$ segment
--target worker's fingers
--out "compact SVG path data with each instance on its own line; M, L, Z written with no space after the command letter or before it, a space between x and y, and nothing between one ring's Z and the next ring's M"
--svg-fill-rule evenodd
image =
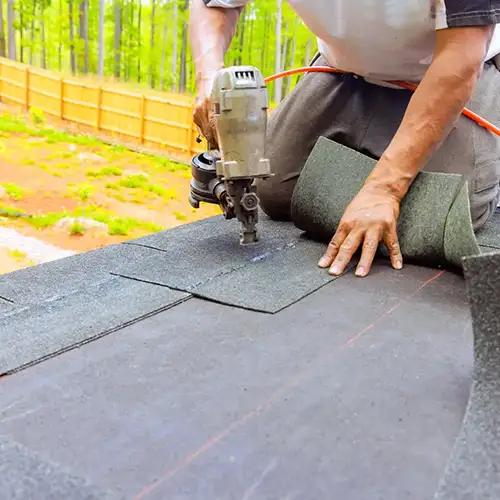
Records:
M363 244L362 253L356 270L355 275L359 277L364 277L369 274L374 259L382 236L382 228L369 229L365 235Z
M196 104L193 114L193 119L198 128L207 141L210 146L217 147L218 144L214 118L211 109L211 102L209 98L198 98Z
M398 270L402 269L403 265L403 260L397 234L396 227L394 226L387 230L384 235L384 243L388 250L391 262L392 267Z
M330 242L324 254L321 258L318 263L319 267L326 268L331 266L338 253L339 249L342 244L348 233L348 232L341 227L340 226Z
M336 257L329 271L330 275L339 276L344 272L352 257L360 246L365 232L361 230L352 230L342 243L339 249Z

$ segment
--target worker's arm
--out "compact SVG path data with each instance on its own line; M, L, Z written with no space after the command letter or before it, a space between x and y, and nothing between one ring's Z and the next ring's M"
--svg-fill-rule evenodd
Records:
M209 97L216 74L224 65L224 57L233 38L238 19L246 1L236 0L192 0L190 10L190 44L196 72L197 99L194 114L194 120L201 132L212 145L217 144L213 123L210 114L210 104Z
M421 171L432 154L446 138L471 96L481 72L495 25L448 28L436 31L436 42L433 60L422 81L413 95L398 131L359 193L347 208L336 232L319 264L322 267L331 267L330 272L335 275L343 273L354 254L362 245L362 252L356 275L364 276L369 272L379 243L383 240L389 251L393 268L400 269L403 265L396 229L400 203L417 175Z

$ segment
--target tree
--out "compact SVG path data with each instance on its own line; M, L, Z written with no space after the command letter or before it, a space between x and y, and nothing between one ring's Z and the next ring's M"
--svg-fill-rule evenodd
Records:
M276 23L276 42L275 65L275 73L280 72L282 68L281 63L281 39L282 17L282 0L277 0ZM274 100L277 104L281 101L282 97L282 88L279 82L275 82L274 91Z
M173 0L173 36L172 59L172 68L171 72L172 76L172 83L171 90L175 90L176 88L178 68L178 23L179 21L178 0Z
M88 72L89 47L88 32L88 0L81 0L79 4L79 37L78 64L79 71L85 74L89 73Z
M122 6L120 0L114 0L114 74L115 78L120 78L121 66L121 48L122 26L121 22L122 12Z
M6 55L6 44L4 26L3 5L3 0L0 0L0 57L5 57Z
M179 91L183 93L186 91L187 85L187 51L188 31L187 14L189 6L189 0L184 0L183 11L182 33L181 52L181 62L179 82Z
M14 5L14 0L8 0L7 20L8 30L8 57L13 60L16 60L16 38L15 31L14 27L16 23Z
M103 77L112 76L163 90L195 93L194 66L188 41L189 0L0 0L0 27L4 26L4 35L0 32L0 55L4 49L12 59L27 60L46 69L98 74ZM283 69L308 62L315 49L315 38L297 17L287 1L279 0L259 0L247 4L240 17L236 32L225 59L226 65L247 64L257 65L265 76ZM297 80L289 78L269 87L274 101L278 102L292 90Z
M104 28L105 6L105 0L99 0L99 9L98 32L98 75L102 77L104 74Z
M69 26L70 48L70 59L72 75L76 73L75 45L74 41L74 37L73 6L73 0L69 0Z
M165 0L164 9L164 23L162 41L162 50L160 72L160 90L164 90L164 84L165 68L167 45L167 39L169 19L168 17L169 7L169 3Z
M150 41L149 64L149 82L151 87L154 88L155 86L155 59L154 55L155 35L155 21L156 1L152 0L151 21L151 34Z

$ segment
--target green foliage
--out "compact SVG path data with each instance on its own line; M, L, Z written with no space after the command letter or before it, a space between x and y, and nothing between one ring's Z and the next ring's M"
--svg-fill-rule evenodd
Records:
M144 187L147 182L147 177L143 175L139 174L140 175L132 175L120 180L119 183L120 186L134 189L135 188L140 188Z
M184 0L155 1L154 17L152 0L109 0L105 2L104 23L104 77L116 76L123 80L163 90L195 92L195 73L189 46L182 45L188 34L189 2ZM86 47L84 30L80 30L80 2L39 0L35 2L26 0L15 0L16 16L17 55L19 60L54 70L97 73L98 63L99 0L87 0L88 24L88 52ZM258 66L265 76L275 72L276 41L280 47L284 67L301 66L310 60L316 49L315 38L298 18L288 3L283 3L281 20L282 36L280 40L276 40L276 0L259 0L248 4L242 13L225 61L227 65L248 64ZM291 78L280 83L285 95L297 81ZM115 16L120 22L118 45L115 45ZM185 69L185 85L181 80L181 69ZM70 22L73 28L74 38L70 40ZM72 69L71 60L72 51L76 65ZM73 14L70 21L70 6Z
M38 229L44 229L54 225L60 220L70 215L66 212L49 212L47 213L30 216L27 220L31 225Z
M123 170L117 167L109 166L108 167L104 167L99 170L89 170L86 172L86 176L96 178L100 178L106 176L120 176L123 174Z
M92 198L94 194L94 188L91 184L85 183L83 184L79 184L75 186L70 187L70 190L74 196L78 197L82 202L85 202Z
M32 122L36 125L34 126L39 126L44 125L46 121L45 116L42 110L38 109L39 108L32 107L30 110L30 114Z
M51 144L60 143L66 143L87 146L100 146L101 144L98 139L83 134L79 135L73 135L69 133L49 128L35 128L30 126L24 117L20 116L14 116L4 112L0 117L0 131L5 132L21 134L27 134L33 137L41 137L45 138L47 143Z
M24 217L28 217L28 216L25 212L14 207L6 206L0 204L0 217L12 218L15 219Z
M183 213L178 211L174 211L173 214L177 220L182 221L183 221L187 220L187 216Z
M6 183L8 184L3 184L8 196L13 199L17 201L21 200L26 191L21 187L15 184L11 183Z
M8 250L8 256L18 261L18 262L21 261L25 260L27 258L27 254L25 252L15 249L10 249L12 250Z
M128 235L131 229L133 229L133 225L129 224L123 219L118 219L118 218L111 221L109 225L108 233L111 235L124 235L124 236Z
M72 224L70 228L70 235L75 236L81 236L85 234L85 227L79 221L75 220Z

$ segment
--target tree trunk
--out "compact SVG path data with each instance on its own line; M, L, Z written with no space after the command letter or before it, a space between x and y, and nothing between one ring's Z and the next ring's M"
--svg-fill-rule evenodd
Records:
M172 68L171 73L172 81L171 90L175 90L177 82L178 62L178 19L179 15L178 6L178 0L173 0L173 32L172 37L173 41L172 54Z
M24 17L23 4L19 2L19 46L20 60L23 64L24 62L24 45L23 41L24 23Z
M81 0L79 4L79 33L80 45L78 53L78 63L79 71L85 74L89 73L88 72L88 7L87 0Z
M62 71L62 29L63 25L62 21L63 17L63 5L62 0L59 0L59 30L58 51L58 63L59 71Z
M8 57L13 60L16 60L16 54L15 31L14 27L15 25L15 21L14 0L8 0L7 13L8 38Z
M166 55L168 28L169 19L168 15L169 11L169 6L168 2L165 2L165 8L164 17L165 15L163 31L162 50L160 70L160 90L164 90L164 85L165 79L164 79Z
M105 6L105 0L99 0L99 10L98 33L98 75L103 78L104 75L104 28Z
M188 24L186 20L186 14L189 7L189 0L184 0L183 11L182 35L181 48L181 62L179 82L179 91L182 93L186 91L187 81L187 50L188 28Z
M41 4L41 35L42 53L42 57L41 64L43 69L47 69L47 56L46 43L45 20L45 6L43 2Z
M30 65L33 65L34 59L35 45L36 39L35 32L35 28L36 10L37 4L36 0L34 0L33 3L33 8L32 13L30 31L31 29L30 51L30 56L29 61Z
M135 6L134 0L131 0L130 5L130 15L129 19L128 40L127 44L128 48L128 56L126 64L126 79L129 80L131 79L132 71L131 70L133 58L133 44L134 20L134 4Z
M114 74L115 78L120 78L121 66L121 36L122 34L121 17L122 14L120 0L115 0L114 5L114 50L115 54L114 59Z
M247 9L244 9L240 19L241 26L239 42L239 51L237 61L237 65L242 65L242 59L244 47L245 34L246 22L246 15Z
M275 73L281 72L281 36L282 14L282 0L277 0L276 23L276 42L275 65ZM282 98L282 87L280 82L275 82L274 89L274 100L276 104L280 103Z
M73 0L69 0L69 25L70 47L70 58L72 75L76 73L76 61L75 57L74 36L73 13Z
M266 43L263 50L262 49L261 58L261 71L265 71L266 67L266 64L268 48L269 44ZM267 40L267 39L269 35L269 17L267 11L265 16L264 23L264 35L263 40Z
M155 0L152 0L151 23L150 51L149 52L149 83L151 88L155 88L155 76L156 70L154 62L154 58L155 26L155 16L156 4Z
M16 22L15 15L14 4L14 0L8 0L7 20L8 30L8 55L10 59L15 60L17 59L16 50L16 36L14 27Z
M250 29L249 46L248 53L249 59L248 64L253 65L253 47L254 33L255 23L253 17L251 17L249 23L250 21Z
M291 49L290 61L288 67L292 69L295 65L296 47L296 36L298 21L297 17L295 20L293 33L291 39L292 46ZM292 82L292 76L288 76L286 83L285 92L285 96L289 94L291 90Z
M3 3L3 0L0 0L0 57L5 57L6 55L6 43L4 27Z
M141 32L142 10L142 1L139 1L138 18L138 38L137 36L138 44L138 57L137 62L138 60L137 71L137 77L139 84L141 81L141 56L142 58L141 49L142 46L141 41Z

